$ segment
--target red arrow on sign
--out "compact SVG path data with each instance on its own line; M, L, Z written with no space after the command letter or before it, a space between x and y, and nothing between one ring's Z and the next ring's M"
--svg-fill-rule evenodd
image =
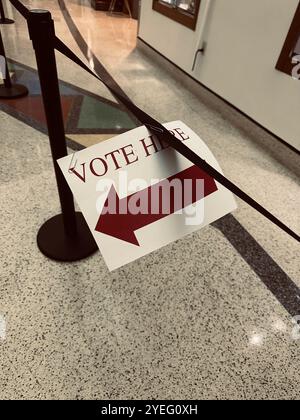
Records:
M95 229L96 231L116 238L138 246L140 245L134 232L140 229L182 209L217 191L217 187L214 180L197 166L193 166L185 170L148 188L133 194L120 200L114 186L112 186ZM145 214L133 214L130 211L132 202L138 207L143 203L147 203ZM197 180L203 180L204 187L199 198L199 190ZM190 191L187 198L184 189L189 184ZM176 182L175 189L169 187L172 182ZM110 203L114 203L113 209L109 209ZM176 194L180 189L182 194ZM188 184L185 182L191 180ZM166 190L168 195L166 198Z

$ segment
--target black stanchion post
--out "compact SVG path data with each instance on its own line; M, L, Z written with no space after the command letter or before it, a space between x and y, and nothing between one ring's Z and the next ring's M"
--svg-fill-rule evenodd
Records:
M15 22L11 19L9 19L5 17L5 14L2 0L0 0L0 24L12 24Z
M0 69L3 77L4 83L3 85L0 85L0 99L14 99L26 96L28 94L28 90L25 86L18 84L14 84L12 83L7 63L3 41L2 36L0 30L0 59L2 56L4 60L0 62L1 68L3 63L3 68Z
M89 229L81 213L75 211L73 197L66 181L57 163L57 159L61 158L67 155L67 150L57 71L54 46L54 41L55 33L54 24L50 12L43 10L31 10L28 22L29 32L35 52L43 99L48 128L49 137L55 172L61 206L62 213L48 220L40 229L38 233L37 240L39 248L43 254L52 259L60 261L74 261L82 259L91 255L97 250L97 246Z

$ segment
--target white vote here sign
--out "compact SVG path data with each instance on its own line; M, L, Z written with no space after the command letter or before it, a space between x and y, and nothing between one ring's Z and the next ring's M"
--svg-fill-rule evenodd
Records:
M110 270L118 268L187 235L192 233L220 218L236 209L236 203L233 194L173 149L150 133L145 126L133 130L60 159L58 163L77 201L104 258ZM164 124L169 131L221 173L221 168L207 146L190 128L180 121Z

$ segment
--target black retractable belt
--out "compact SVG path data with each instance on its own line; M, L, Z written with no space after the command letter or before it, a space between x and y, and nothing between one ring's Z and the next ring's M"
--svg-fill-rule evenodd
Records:
M179 153L203 170L221 184L264 216L283 230L299 242L300 242L300 237L271 213L258 203L242 190L214 168L183 143L175 137L160 123L140 109L132 102L118 92L106 82L104 81L86 66L61 40L56 37L55 42L55 48L64 55L95 77L105 85L115 97L123 103L143 124L161 140L165 141Z
M97 75L79 58L56 36L52 43L56 50L60 52L94 77L103 83L118 100L122 103L154 134L160 139L164 141L172 147L179 153L196 165L202 169L209 175L253 208L300 243L300 236L293 231L276 217L223 175L205 161L182 142L174 136L161 124L135 105L134 103L114 89L114 87ZM29 10L21 4L19 0L10 0L11 2L24 17L28 19Z
M20 2L21 1L15 0L9 0L22 16L26 19L28 19L30 13L29 9Z

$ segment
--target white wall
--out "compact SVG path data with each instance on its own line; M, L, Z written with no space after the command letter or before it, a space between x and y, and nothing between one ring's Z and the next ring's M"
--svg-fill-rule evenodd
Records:
M201 16L207 0L202 0L197 27L195 32L152 10L152 0L142 0L141 15L139 37L205 85L224 98L271 131L300 150L300 82L276 70L275 66L297 7L299 0L211 0L211 8L205 33L207 48L204 58L199 57L198 64L193 74L191 70L195 52L198 46L199 29L202 23Z

